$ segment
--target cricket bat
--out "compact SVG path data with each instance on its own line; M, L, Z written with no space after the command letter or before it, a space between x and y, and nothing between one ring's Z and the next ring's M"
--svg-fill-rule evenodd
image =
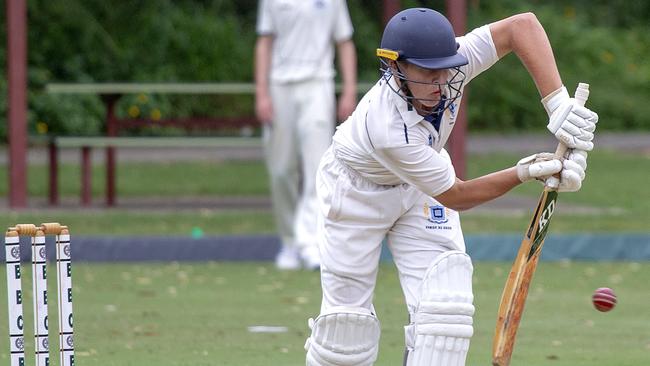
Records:
M494 366L509 366L512 354L516 335L523 312L528 290L538 262L541 251L549 226L550 220L556 208L557 189L547 186L542 193L534 213L508 277L501 298L493 343L492 362ZM579 83L574 97L579 104L584 105L589 95L589 84ZM561 157L566 153L567 146L560 142L554 155Z

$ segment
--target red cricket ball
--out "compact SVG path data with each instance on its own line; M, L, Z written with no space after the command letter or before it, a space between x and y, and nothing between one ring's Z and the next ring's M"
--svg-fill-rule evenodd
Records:
M612 310L615 306L617 302L617 298L613 290L609 288L597 288L592 296L592 301L594 306L598 311L605 312Z

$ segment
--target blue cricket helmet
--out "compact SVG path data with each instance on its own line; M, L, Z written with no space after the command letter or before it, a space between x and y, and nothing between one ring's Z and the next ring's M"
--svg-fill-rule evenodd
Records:
M386 26L381 41L381 48L377 49L377 55L391 60L402 60L420 67L428 69L442 69L455 68L468 64L467 58L457 52L458 46L452 26L446 17L434 10L425 8L412 8L404 10L393 16Z

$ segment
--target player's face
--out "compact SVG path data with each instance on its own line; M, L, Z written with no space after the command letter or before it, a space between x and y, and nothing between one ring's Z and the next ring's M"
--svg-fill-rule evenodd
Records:
M414 98L424 106L424 107L429 108L436 106L439 102L443 91L443 87L447 81L447 70L434 70L426 69L407 63L404 66L400 65L409 82L408 81L408 86Z

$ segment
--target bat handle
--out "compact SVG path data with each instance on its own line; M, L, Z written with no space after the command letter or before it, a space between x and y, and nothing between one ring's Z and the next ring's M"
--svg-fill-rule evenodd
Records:
M574 98L579 106L584 106L588 98L589 94L589 84L585 83L579 83L574 95ZM563 157L567 150L567 146L561 142L560 142L557 147L555 154L558 157Z
M574 98L579 106L584 106L588 98L589 94L589 84L585 83L579 83L574 95ZM557 147L555 153L555 157L562 158L565 154L568 148L564 143L560 142ZM555 177L551 177L546 185L552 188L557 188L559 185L559 178Z
M584 106L585 105L589 95L589 84L585 83L579 83L574 95L574 98L580 106Z

